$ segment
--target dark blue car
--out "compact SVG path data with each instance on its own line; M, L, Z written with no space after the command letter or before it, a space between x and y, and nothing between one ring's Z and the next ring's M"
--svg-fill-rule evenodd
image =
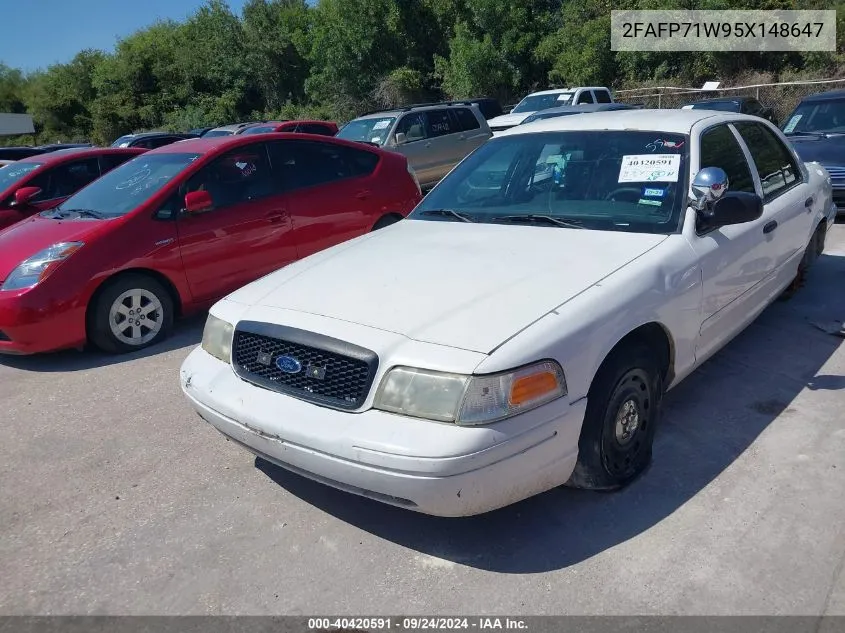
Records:
M805 161L815 161L823 165L830 174L833 187L833 196L838 215L845 214L845 90L838 90L808 96L802 100L786 121L782 129L793 145L800 157Z

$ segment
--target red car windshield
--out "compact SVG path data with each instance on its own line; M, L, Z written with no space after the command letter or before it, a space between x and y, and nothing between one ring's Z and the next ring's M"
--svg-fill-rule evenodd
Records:
M66 212L85 211L103 218L119 217L132 211L144 203L168 184L200 155L195 153L165 153L162 154L141 155L119 166L70 197L56 209L59 213Z
M21 181L29 174L41 166L41 163L33 162L17 161L4 167L0 168L0 192Z

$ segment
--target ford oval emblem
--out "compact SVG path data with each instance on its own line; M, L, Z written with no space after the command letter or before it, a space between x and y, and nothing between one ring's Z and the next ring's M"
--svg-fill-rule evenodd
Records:
M275 363L279 370L287 374L294 374L298 373L302 370L302 366L299 360L291 356L286 356L282 355L276 359Z

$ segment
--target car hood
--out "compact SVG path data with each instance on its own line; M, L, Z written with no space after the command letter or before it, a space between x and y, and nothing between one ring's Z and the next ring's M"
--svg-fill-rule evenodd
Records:
M524 113L508 114L499 116L487 121L488 125L492 128L518 125L524 121L529 116L535 112L522 112Z
M804 162L818 162L824 165L845 166L845 135L838 135L829 137L805 136L796 135L788 137L799 156Z
M665 240L667 236L543 227L406 220L385 229L332 248L284 268L230 295L227 299L239 303L298 311L350 322L403 335L411 339L484 353L490 352L529 325Z
M94 220L58 220L42 218L37 215L11 226L0 232L0 280L5 280L12 271L24 260L52 245L61 242L82 241L100 225L102 221Z

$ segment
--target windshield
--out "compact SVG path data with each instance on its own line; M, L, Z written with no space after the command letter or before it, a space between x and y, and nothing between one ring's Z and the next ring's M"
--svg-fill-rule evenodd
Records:
M740 112L740 104L736 101L717 101L715 102L701 102L690 104L689 109L702 109L735 112Z
M814 101L801 103L789 118L783 128L784 133L789 134L814 133L845 133L845 99L834 100Z
M547 132L499 137L486 143L461 163L425 197L409 217L419 220L455 221L455 212L474 222L491 223L517 223L532 215L550 226L568 223L579 228L668 234L677 231L686 200L687 142L686 136L657 132L615 130Z
M122 136L117 139L112 143L111 147L124 147L127 143L133 139L135 135L126 135Z
M375 118L357 119L350 122L341 129L336 136L343 139L354 141L363 141L382 145L386 142L395 117L384 117L380 118Z
M42 163L17 161L4 167L0 167L0 193L9 187L19 182L36 169L40 167Z
M530 95L524 98L511 112L515 113L534 112L557 106L567 105L571 103L574 93L570 92L564 92L562 93L557 93L537 95Z
M276 126L258 126L256 127L251 127L244 130L241 134L243 135L254 134L271 133L276 131Z
M119 166L70 197L58 207L59 211L85 210L94 212L106 218L113 218L127 214L145 202L164 187L187 166L197 159L200 154L174 153L142 155Z
M234 131L228 130L212 130L203 135L203 138L212 137L216 137L232 135Z

